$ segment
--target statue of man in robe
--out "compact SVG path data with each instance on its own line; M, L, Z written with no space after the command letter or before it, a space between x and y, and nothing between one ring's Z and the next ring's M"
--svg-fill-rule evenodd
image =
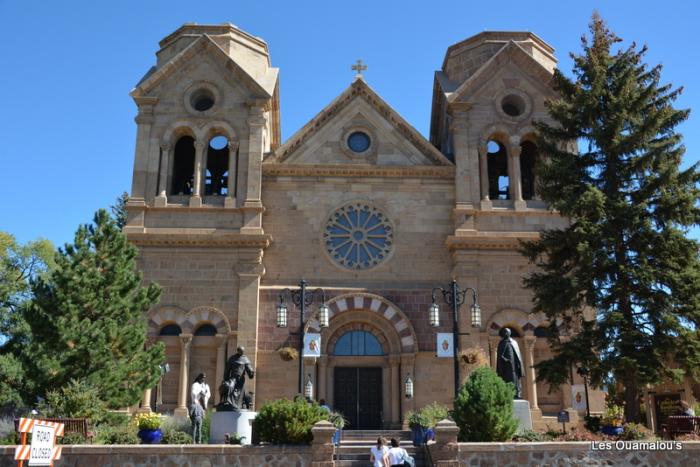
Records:
M497 350L497 374L505 381L513 384L515 388L515 399L522 399L522 392L521 379L523 375L523 371L522 358L518 344L511 336L511 330L503 327L499 333L502 339L499 343Z
M250 361L244 354L245 349L242 347L237 347L237 353L228 358L224 374L224 379L220 387L220 402L217 406L217 411L240 411L243 407L243 399L245 394L244 387L246 375L251 379L254 377L254 370Z

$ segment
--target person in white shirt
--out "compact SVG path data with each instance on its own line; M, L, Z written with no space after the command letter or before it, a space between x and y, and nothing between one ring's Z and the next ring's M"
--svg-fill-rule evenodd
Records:
M391 440L391 447L388 452L388 458L390 467L404 467L404 459L407 455L407 451L400 447L400 443L397 439L393 438Z
M389 467L388 458L387 454L389 450L386 444L386 440L381 437L377 437L377 444L371 448L370 462L372 462L372 467Z
M200 373L196 378L194 382L191 387L191 400L193 404L196 403L200 405L205 412L207 409L208 401L210 398L211 394L209 386L206 382L206 377L204 373Z

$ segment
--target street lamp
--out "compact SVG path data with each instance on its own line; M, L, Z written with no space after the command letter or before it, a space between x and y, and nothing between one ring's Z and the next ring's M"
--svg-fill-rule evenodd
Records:
M313 384L311 380L311 376L312 375L308 374L306 382L304 389L304 395L307 401L309 401L313 400Z
M288 323L288 309L284 301L284 294L287 293L291 296L292 302L300 309L300 325L299 334L300 338L299 349L299 359L298 394L304 394L303 379L303 361L304 341L305 327L308 322L304 322L305 309L313 303L316 296L320 296L322 302L317 313L320 328L326 328L329 324L330 309L325 302L325 292L320 288L311 291L307 291L307 282L302 279L297 290L292 290L288 288L283 289L279 295L279 303L277 307L277 327L287 327ZM313 315L308 319L313 319Z
M588 395L588 379L589 369L586 367L578 367L577 372L582 378L584 383L584 387L586 402L586 407L587 417L590 418L590 411Z
M459 341L458 339L460 335L469 335L469 333L459 333L459 306L465 302L466 294L470 290L472 293L473 303L470 309L471 326L477 328L481 326L481 310L478 302L476 289L469 287L462 291L456 281L457 280L453 280L448 288L437 287L432 290L432 303L429 309L429 322L432 327L439 327L440 323L439 316L440 308L436 301L436 290L442 293L444 302L451 306L453 314L453 345L455 398L458 393L460 380L460 368L458 359L459 349Z

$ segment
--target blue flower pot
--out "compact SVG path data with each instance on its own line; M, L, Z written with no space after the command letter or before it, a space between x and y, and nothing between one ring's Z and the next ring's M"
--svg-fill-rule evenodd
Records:
M411 427L412 435L412 441L414 446L420 446L425 444L425 428L418 426Z
M332 443L335 445L339 445L341 441L341 439L342 429L336 429L336 430L332 438Z
M610 436L618 436L622 434L624 430L624 428L620 426L621 427L611 426L604 426L600 429L602 433Z
M435 441L435 433L433 428L428 428L425 432L425 442L427 445L428 441Z
M163 434L160 428L154 430L148 429L143 429L139 430L138 435L142 442L142 444L159 444L163 438Z

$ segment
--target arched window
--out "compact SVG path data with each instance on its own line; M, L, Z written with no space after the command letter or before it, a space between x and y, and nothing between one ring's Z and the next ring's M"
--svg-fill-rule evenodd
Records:
M535 165L537 157L537 146L533 143L529 141L526 141L521 144L520 162L521 170L522 196L524 200L529 200L534 198L535 194Z
M334 355L339 356L375 356L384 355L382 347L379 341L374 335L366 331L350 331L341 336L336 343L334 350Z
M205 187L205 195L220 195L224 196L228 194L227 186L228 182L229 150L228 141L226 137L218 135L212 138L209 142L207 153Z
M176 336L180 335L182 331L180 326L178 324L170 323L172 324L167 324L161 328L160 332L159 333L160 336Z
M504 145L496 141L492 140L487 143L487 159L489 186L489 198L492 200L505 200L510 199L509 188L510 183L508 173L507 151Z
M193 181L195 157L194 139L189 136L183 136L177 142L174 149L173 160L172 178L170 194L175 195L191 195L193 188Z
M208 323L200 325L195 331L194 334L196 336L214 336L218 333L216 327L211 324Z

